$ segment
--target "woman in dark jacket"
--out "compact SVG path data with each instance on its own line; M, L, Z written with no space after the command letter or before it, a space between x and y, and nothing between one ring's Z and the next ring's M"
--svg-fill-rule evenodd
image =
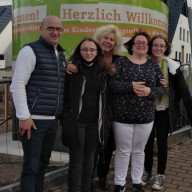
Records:
M98 142L99 138L98 131L103 120L102 115L106 109L105 104L101 106L101 100L104 101L105 99L100 95L105 96L105 86L103 74L102 70L102 53L101 49L94 39L90 38L84 38L79 44L70 58L69 61L76 65L78 72L66 76L65 98L64 100L65 106L64 112L65 116L62 120L63 124L63 137L65 136L64 133L66 128L65 125L68 120L66 119L71 119L70 123L73 128L76 124L76 137L74 141L70 143L67 143L67 138L63 139L63 143L69 146L69 152L70 158L69 162L68 183L68 192L91 192L91 184L93 171L94 161L94 157Z
M114 72L114 63L117 58L121 55L122 36L119 29L114 25L109 24L111 25L104 25L97 28L94 33L94 38L100 46L102 50L103 56L104 65L106 70L105 73L105 83L109 76L109 73L111 76ZM105 191L108 190L109 186L107 179L107 177L113 152L115 148L114 138L112 129L110 123L108 123L101 127L103 128L100 133L101 137L103 138L102 142L98 142L98 147L96 151L95 158L95 164L94 169L95 167L97 171L97 175L99 178L99 185L100 189ZM78 71L76 67L72 64L68 64L67 67L67 73L72 74L70 73L75 73ZM110 114L110 110L111 111L109 107L107 107L107 113Z
M150 179L152 179L153 156L153 152L155 133L156 132L157 143L158 151L158 158L157 173L156 180L153 185L152 188L156 190L162 190L165 178L165 174L167 159L167 147L168 133L172 132L176 129L176 125L180 112L180 101L182 98L189 119L192 124L192 98L186 83L180 67L179 63L167 57L170 53L170 45L166 39L166 38L161 35L155 35L149 43L149 54L152 61L156 61L159 65L164 75L164 78L169 82L166 93L161 98L156 100L156 107L154 125L151 133L145 148L145 170L142 177L142 184L146 185Z

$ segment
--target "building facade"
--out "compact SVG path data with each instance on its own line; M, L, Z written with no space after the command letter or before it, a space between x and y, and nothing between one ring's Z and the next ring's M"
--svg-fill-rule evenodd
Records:
M1 1L0 4L0 40L1 44L0 49L0 69L11 68L12 64L12 20L11 22L12 14L12 6L10 5L2 5L1 7Z
M172 45L172 51L170 57L177 60L181 61L183 65L184 64L187 63L191 61L191 45L190 32L189 27L188 18L182 14L180 14L179 20L173 38L171 45Z

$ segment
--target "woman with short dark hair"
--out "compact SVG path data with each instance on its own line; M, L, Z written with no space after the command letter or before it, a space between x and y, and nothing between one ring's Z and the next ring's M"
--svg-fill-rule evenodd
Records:
M155 107L154 103L156 99L164 94L165 88L161 85L160 80L164 77L158 64L146 58L148 50L148 43L151 37L145 32L136 32L132 38L127 42L124 45L130 55L120 57L115 60L115 74L110 78L109 86L111 93L112 101L111 103L113 115L113 129L116 147L115 154L115 176L114 180L115 186L115 192L124 192L129 162L131 161L131 169L132 187L134 191L140 192L144 192L141 182L144 164L144 149L153 126Z

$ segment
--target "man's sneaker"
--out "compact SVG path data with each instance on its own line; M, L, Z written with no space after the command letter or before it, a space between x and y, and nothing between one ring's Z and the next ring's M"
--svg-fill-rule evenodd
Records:
M132 184L132 188L134 192L145 192L143 188L142 189L142 184L141 183L139 184Z
M115 185L115 187L114 192L124 192L126 188L124 187L126 186Z
M165 179L165 175L158 174L156 177L156 180L152 187L152 189L159 190L161 190L163 188L163 184Z
M142 177L142 185L145 186L149 181L153 179L152 174L146 171L144 171Z

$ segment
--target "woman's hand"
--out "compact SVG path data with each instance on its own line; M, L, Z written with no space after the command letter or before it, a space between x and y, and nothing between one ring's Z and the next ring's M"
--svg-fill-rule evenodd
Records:
M134 93L137 95L138 95L139 91L142 87L145 87L145 82L132 82L133 88Z
M145 96L149 96L151 92L151 89L150 88L145 86L145 82L132 82L133 88L134 93L139 96L144 97Z
M69 63L68 65L67 63L66 70L66 71L68 74L77 73L78 71L77 67L73 64Z
M146 86L142 88L139 89L141 90L139 90L137 95L141 97L145 97L150 95L151 91L150 87L146 87Z
M164 87L168 87L168 81L164 78L160 80L160 82L163 86Z

